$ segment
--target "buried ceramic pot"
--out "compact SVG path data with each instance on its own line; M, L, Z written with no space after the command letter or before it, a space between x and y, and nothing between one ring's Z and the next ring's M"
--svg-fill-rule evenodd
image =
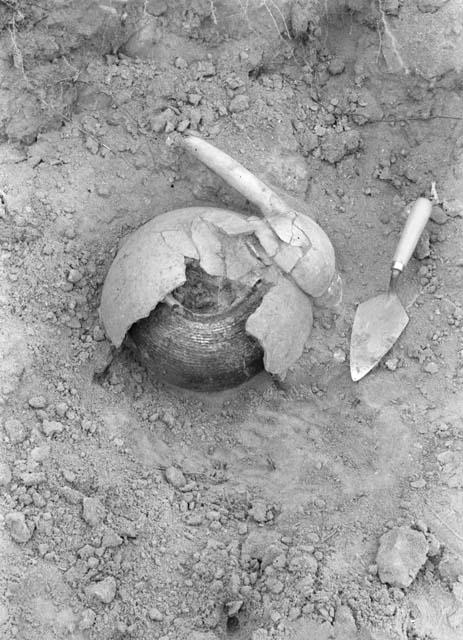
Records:
M288 369L301 355L312 328L312 304L332 305L341 303L341 283L335 268L334 250L326 234L311 218L290 206L282 197L226 154L195 135L180 138L181 145L259 208L264 217L251 216L215 207L190 207L168 212L155 217L125 238L106 277L101 298L100 317L110 340L118 348L125 342L157 377L177 386L205 390L217 390L237 385L264 368L271 374L284 378Z

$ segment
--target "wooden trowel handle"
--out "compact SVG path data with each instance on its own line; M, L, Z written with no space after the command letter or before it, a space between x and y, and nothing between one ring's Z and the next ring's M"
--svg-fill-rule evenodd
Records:
M432 204L428 199L419 197L413 205L410 213L406 222L393 258L393 264L392 269L400 272L404 269L411 257L417 245L421 235L430 217L432 209Z

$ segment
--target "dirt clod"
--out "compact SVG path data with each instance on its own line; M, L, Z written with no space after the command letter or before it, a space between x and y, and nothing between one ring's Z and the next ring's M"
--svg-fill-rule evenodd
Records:
M30 398L29 397L28 403L29 401L29 406L33 408L34 409L44 409L47 405L47 401L45 397L40 395L36 396L34 396Z
M85 588L85 594L89 600L96 600L104 604L110 604L115 598L117 586L115 578L113 576L109 576L101 580L90 585Z
M4 487L8 485L11 481L12 477L11 471L9 465L5 462L0 462L0 486Z
M186 484L186 479L182 471L175 467L168 467L165 472L167 482L176 488L183 488Z
M250 104L249 98L246 94L241 94L234 97L231 101L229 105L229 109L231 113L239 113L245 111L249 108Z
M5 525L10 534L11 538L16 542L23 544L29 541L32 536L32 532L26 523L24 514L20 512L11 512L6 514L5 519Z
M28 426L19 420L14 418L11 418L6 420L4 424L4 428L5 432L9 439L11 443L16 444L22 443L27 437L29 432Z
M83 506L82 516L86 523L91 526L94 527L98 526L103 520L105 516L105 508L101 501L97 498L84 497L82 501L82 508Z
M413 581L425 562L429 548L428 542L422 533L404 526L393 529L382 535L376 558L378 572L381 582L406 589Z
M79 629L83 631L90 629L94 625L96 618L96 614L91 608L87 608L82 611L79 622Z
M448 0L417 0L417 5L419 10L424 13L435 13L446 4L447 4Z

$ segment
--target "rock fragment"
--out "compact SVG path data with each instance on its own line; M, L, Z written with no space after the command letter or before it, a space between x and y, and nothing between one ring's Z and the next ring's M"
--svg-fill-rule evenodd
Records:
M98 498L93 498L85 497L82 502L83 508L82 518L91 526L95 527L102 523L105 515L105 507Z
M298 139L303 151L303 153L308 154L315 150L319 145L319 138L315 133L306 129L301 132L298 132Z
M67 277L68 281L74 284L78 283L83 278L83 274L77 269L71 268L69 272Z
M11 538L15 541L22 544L28 542L32 536L32 532L27 526L24 514L20 512L14 511L5 515L5 525L10 534Z
M149 617L151 620L159 622L163 620L164 616L156 607L151 607L148 613Z
M172 485L173 487L178 488L185 486L186 482L186 478L181 470L175 467L168 467L165 472L165 476L168 483Z
M9 611L7 605L5 604L0 603L0 627L4 625L8 622L9 618Z
M330 62L328 66L328 72L332 75L340 75L345 69L345 62L341 58L335 57Z
M448 219L446 214L445 212L441 207L434 205L432 208L431 216L431 220L437 224L442 225L446 223Z
M34 396L30 398L29 398L28 402L30 407L36 409L44 409L47 405L47 401L45 397L40 395L36 396Z
M417 6L419 10L423 13L435 13L445 5L449 0L417 0Z
M413 256L419 260L422 260L430 256L430 236L429 232L426 228L422 234L416 248Z
M91 600L96 600L107 605L112 602L116 594L117 585L114 576L108 576L102 580L94 583L85 588L85 595Z
M218 640L218 638L216 634L215 634L211 631L204 632L200 631L194 631L189 635L189 640Z
M382 7L385 14L390 15L397 16L399 12L400 4L399 5L399 0L384 0Z
M439 367L437 363L433 362L429 362L424 365L423 370L427 373L433 375L439 372Z
M401 526L393 529L384 534L381 538L376 560L380 581L401 588L407 588L411 584L426 561L429 545L424 534L405 526Z
M250 105L250 101L248 96L244 94L239 94L232 99L229 105L229 109L231 113L237 113L242 112L248 109Z
M301 0L297 0L291 3L290 23L292 35L297 38L303 36L308 30L310 21L314 18L312 4Z
M249 511L249 514L256 522L261 523L265 522L267 518L266 512L267 512L266 506L264 502L260 501L254 501L251 508Z
M96 618L95 612L92 609L88 608L83 610L80 617L79 626L79 630L87 630L91 628L95 622Z
M104 535L102 541L101 546L105 548L113 548L121 545L123 541L122 537L118 535L114 530L108 530Z
M25 472L21 474L21 481L24 485L28 487L37 485L42 484L46 481L46 477L45 473L41 472Z
M19 419L11 418L5 421L4 425L4 429L9 439L12 444L20 444L27 438L29 431L28 427L18 420Z
M335 164L341 160L346 155L353 153L359 149L361 145L361 138L359 133L355 130L351 130L340 133L330 133L323 137L321 144L321 150L322 158L331 164Z
M162 15L167 12L168 6L166 0L149 0L146 4L146 12L154 16L158 17Z
M41 463L49 457L50 453L50 445L40 445L42 446L35 447L31 450L29 456L32 461L39 463Z
M10 468L8 464L3 462L0 462L0 487L2 486L6 486L11 482L12 476Z
M45 436L52 437L53 435L61 433L64 429L64 425L60 422L56 421L44 420L42 424L42 430Z

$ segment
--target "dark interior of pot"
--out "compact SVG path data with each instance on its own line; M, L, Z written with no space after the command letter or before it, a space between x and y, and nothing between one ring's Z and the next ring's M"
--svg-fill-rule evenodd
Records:
M266 289L261 283L251 287L239 285L223 277L218 278L206 274L195 261L186 267L186 283L173 292L170 304L159 304L148 317L135 324L130 330L126 340L128 346L156 379L179 387L204 391L216 391L237 386L263 370L263 350L259 343L247 333L245 327L247 319L259 306ZM172 300L178 301L178 306L172 304Z
M225 312L238 304L250 294L251 288L223 277L210 276L200 266L198 260L189 260L186 265L186 283L172 292L172 296L183 308L195 314L208 315L215 315Z

